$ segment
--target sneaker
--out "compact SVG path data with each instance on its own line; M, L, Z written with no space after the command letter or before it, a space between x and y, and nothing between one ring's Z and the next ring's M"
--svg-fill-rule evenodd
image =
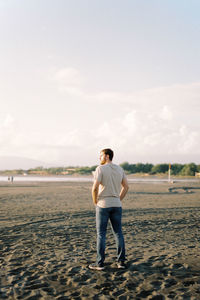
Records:
M102 270L104 270L104 266L103 265L99 265L95 263L94 264L90 264L89 267L89 269L101 271Z
M117 264L118 269L125 269L126 267L125 263L123 261L119 261Z

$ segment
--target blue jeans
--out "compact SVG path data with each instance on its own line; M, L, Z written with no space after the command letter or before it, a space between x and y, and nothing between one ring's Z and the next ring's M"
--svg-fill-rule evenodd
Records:
M105 257L106 232L107 228L108 220L110 219L112 230L116 241L117 251L117 261L125 261L125 246L124 239L121 226L122 208L121 207L117 207L103 208L96 206L96 218L97 240L97 263L98 265L102 265L104 263Z

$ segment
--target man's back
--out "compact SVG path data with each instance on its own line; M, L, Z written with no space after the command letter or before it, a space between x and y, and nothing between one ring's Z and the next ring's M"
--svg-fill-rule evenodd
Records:
M99 195L99 199L110 197L115 197L119 198L121 187L121 183L124 177L124 173L123 169L119 166L115 164L111 163L103 165L101 165L97 167L95 176L97 180L101 183L100 186Z

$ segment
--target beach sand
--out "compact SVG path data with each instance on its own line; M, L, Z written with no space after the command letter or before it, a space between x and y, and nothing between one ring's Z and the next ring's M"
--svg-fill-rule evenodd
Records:
M103 271L93 271L88 268L88 264L95 261L96 255L96 243L95 212L91 198L91 183L24 183L0 183L0 299L28 299L32 300L41 299L151 299L157 300L168 299L200 299L200 238L199 234L200 216L200 183L142 183L130 184L130 190L123 202L123 230L126 244L127 260L127 270L120 270L116 269L116 253L115 242L110 227L108 225L105 270Z

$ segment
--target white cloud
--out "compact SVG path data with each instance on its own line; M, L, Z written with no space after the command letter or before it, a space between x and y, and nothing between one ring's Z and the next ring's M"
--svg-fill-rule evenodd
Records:
M137 111L135 109L121 116L121 118L113 119L99 127L97 131L97 139L99 137L108 143L108 145L112 145L120 151L127 154L130 157L139 157L143 160L148 159L149 156L154 157L155 161L157 156L162 156L164 161L166 155L170 155L178 160L178 155L191 154L191 161L193 154L197 154L200 146L200 134L188 125L182 124L182 120L180 121L174 117L170 110L164 107L160 115L160 110L153 113Z
M15 133L16 131L17 125L15 120L11 114L7 114L7 115L1 117L0 122L0 145L1 145L0 149L0 153L3 151L5 151L11 147L13 138L15 137Z
M54 75L54 79L60 83L62 83L66 85L79 85L81 82L80 76L80 72L76 69L74 68L65 68L58 70Z
M162 119L168 121L172 120L172 115L173 115L171 111L167 105L165 105L162 110L161 113L162 114L160 114Z
M103 104L111 104L113 105L117 103L123 103L124 97L124 95L120 93L112 92L98 92L100 93L88 94L87 96L87 100L94 103L94 102L98 104L100 103Z
M137 112L134 110L132 111L125 115L125 116L122 121L122 123L125 128L126 135L132 135L138 130L137 117Z
M184 154L190 153L191 152L195 153L196 152L198 153L199 151L198 150L200 146L200 135L198 130L198 132L184 125L182 125L179 129L177 136L177 144L178 152Z
M54 71L52 75L50 77L57 85L59 92L70 94L76 96L82 96L83 94L82 87L84 80L83 82L83 78L80 73L79 70L71 67L67 67L69 68L64 68Z
M132 94L104 93L86 96L86 94L82 94L77 105L84 102L84 109L77 110L75 126L71 130L64 127L55 134L51 134L48 130L48 125L42 132L34 130L30 131L15 121L14 117L10 113L0 120L0 127L1 155L13 155L24 156L39 160L43 160L47 162L62 162L68 164L87 164L98 162L98 151L102 148L111 147L118 153L119 161L144 161L154 162L158 160L162 162L170 156L170 160L185 162L184 158L191 161L198 155L200 146L199 101L200 84L195 83L183 86L180 85L143 91ZM80 85L80 81L76 77L76 71L64 71L57 74L57 79L60 85L63 81L66 86ZM89 113L92 107L94 113ZM91 98L87 103L87 97ZM95 112L94 105L97 105ZM114 104L114 99L118 100ZM69 121L70 123L70 115L68 115ZM93 103L90 101L93 97ZM73 75L71 79L70 74Z
M7 114L4 120L3 121L3 127L6 128L12 128L14 124L15 121L13 117L11 116L13 115Z

